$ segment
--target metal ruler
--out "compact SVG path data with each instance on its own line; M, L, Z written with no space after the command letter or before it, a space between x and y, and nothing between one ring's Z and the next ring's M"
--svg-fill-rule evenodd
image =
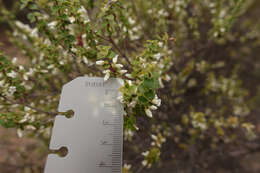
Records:
M120 84L119 79L112 78L106 82L101 78L80 77L63 86L59 107L59 112L64 112L69 110L73 110L75 114L72 118L67 118L64 116L57 116L54 125L50 145L50 149L57 150L62 147L67 147L68 151L68 155L62 158L54 154L50 154L47 159L45 170L45 173L117 173L122 173L122 157L123 135L123 108L121 104L118 100Z

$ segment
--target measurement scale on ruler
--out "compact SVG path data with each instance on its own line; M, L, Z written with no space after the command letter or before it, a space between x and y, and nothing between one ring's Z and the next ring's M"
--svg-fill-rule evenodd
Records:
M103 147L107 148L108 152L110 151L112 153L107 155L108 158L110 158L107 162L101 161L98 165L99 167L104 168L110 168L112 173L120 173L122 168L122 146L123 140L122 142L123 121L122 112L120 106L117 102L118 92L117 90L110 89L106 89L105 93L104 102L104 108L109 112L112 114L102 121L103 126L107 129L104 130L108 133L104 137L100 144Z
M80 77L63 86L59 107L60 113L71 109L76 113L72 118L68 119L63 116L57 116L55 120L50 146L50 149L56 150L65 145L68 149L68 154L65 158L61 158L56 155L50 154L48 157L45 169L45 173L55 173L59 172L66 173L122 173L122 157L123 135L123 108L121 104L117 99L119 93L120 83L118 79L111 79L106 82L101 78Z

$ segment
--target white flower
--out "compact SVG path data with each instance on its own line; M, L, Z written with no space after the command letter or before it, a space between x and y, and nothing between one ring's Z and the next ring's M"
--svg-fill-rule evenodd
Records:
M125 168L123 169L130 170L131 169L131 165L130 164L126 164L126 162L123 167Z
M30 130L36 130L36 127L35 127L31 125L27 125L26 127L25 125L25 129Z
M104 81L107 81L108 80L110 76L110 72L108 72L105 74Z
M151 110L157 110L157 107L153 105L149 107Z
M55 29L56 24L57 26L57 21L54 21L50 23L49 22L48 27L50 27L51 29Z
M100 65L104 65L105 61L101 60L95 62L97 63L95 64Z
M36 28L34 28L30 34L32 37L38 37L38 29Z
M152 113L150 109L146 109L145 112L148 117L152 118L153 114L152 116Z
M110 73L110 70L104 70L103 73L106 74L106 73Z
M135 106L137 102L134 100L129 104L129 107L135 107Z
M21 65L19 65L19 70L22 71L24 70L24 67Z
M88 64L88 60L84 55L83 57L83 62L86 64Z
M55 67L54 64L49 64L51 65L47 66L47 69L53 69Z
M71 16L73 17L69 17L69 21L72 23L74 23L76 21L75 17Z
M33 75L34 71L33 67L32 69L31 67L28 72L26 74L29 76Z
M146 157L149 155L149 151L145 151L147 152L143 152L142 155Z
M40 72L44 73L48 73L48 70L43 70L45 69L41 70Z
M15 64L17 61L17 57L15 57L12 59L12 63Z
M1 80L0 83L0 87L3 87L4 83L5 83L4 80Z
M135 24L135 20L133 18L129 17L128 21L131 25Z
M161 104L161 99L159 99L157 95L156 95L154 99L153 98L152 103L158 106L158 108Z
M218 37L219 33L217 31L215 32L214 33L214 37Z
M128 73L129 74L125 74L126 77L131 78L132 78L132 75Z
M72 49L71 47L71 51L75 53L77 52L77 50L74 46Z
M128 71L126 70L120 70L119 73L122 74L126 73Z
M87 11L84 6L80 6L82 7L78 10L78 13L87 13Z
M8 90L11 95L15 94L13 93L16 92L16 87L14 86L10 86Z
M221 26L220 30L223 34L226 30L226 28L222 27Z
M27 81L29 79L27 74L24 74L23 77L23 79Z
M152 139L156 141L158 138L158 137L152 134L151 137Z
M162 53L158 53L154 55L154 58L158 60L160 59L162 55L160 54Z
M122 95L121 95L117 97L117 101L118 100L122 103L124 103L124 100Z
M13 78L15 78L17 75L17 73L13 71L9 72L11 73L7 73L7 76Z
M116 64L115 67L118 68L122 68L124 66L121 64Z
M159 47L163 47L163 42L160 42L158 43Z
M168 83L171 79L171 78L168 74L165 76L165 79Z
M18 137L21 138L23 135L23 133L21 129L18 129L17 132Z
M24 111L26 111L26 112L31 110L31 108L26 106L24 107Z
M159 84L161 88L164 88L165 87L162 81L162 80L161 76L158 80L159 80Z
M143 160L142 163L143 166L147 166L148 165L148 161L147 160Z
M135 125L134 126L134 127L138 132L139 128Z
M124 139L127 140L131 141L133 136L134 136L134 134L132 130L124 130Z
M118 56L120 55L116 55L112 60L114 64L116 64L118 59Z

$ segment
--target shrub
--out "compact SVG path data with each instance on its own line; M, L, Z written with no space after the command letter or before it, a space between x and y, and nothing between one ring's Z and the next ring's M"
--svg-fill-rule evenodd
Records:
M0 56L0 124L7 128L16 128L19 136L28 135L44 141L47 147L54 118L58 113L57 107L62 86L66 83L75 78L83 75L104 77L105 82L111 77L124 78L124 84L121 89L122 96L120 100L124 106L124 136L125 142L124 173L138 172L156 165L162 161L171 160L177 163L189 160L188 164L195 166L196 158L204 151L226 151L235 144L242 144L247 139L255 139L254 125L246 120L250 110L247 103L250 98L250 94L244 86L240 73L243 66L241 59L253 52L253 44L259 45L259 34L247 29L253 25L242 18L255 1L233 0L213 1L203 0L199 1L185 0L96 0L20 0L19 9L26 13L30 24L17 19L16 15L1 5L0 20L11 29L7 33L11 42L17 46L23 54L24 64L16 63L17 58L10 59L2 52Z

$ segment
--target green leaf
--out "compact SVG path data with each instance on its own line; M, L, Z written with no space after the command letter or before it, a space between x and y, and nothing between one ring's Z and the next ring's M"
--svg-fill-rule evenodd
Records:
M149 102L149 101L146 97L142 96L139 96L138 99L139 103L143 105L147 105Z
M155 95L155 94L154 90L150 90L146 92L145 91L144 96L149 100L150 100L154 99Z
M147 88L158 89L159 87L159 83L158 79L154 78L146 78L143 83L145 88Z
M136 122L136 118L132 115L131 116L124 118L124 128L127 129L131 130L135 130L135 127L134 126Z
M35 17L34 13L29 13L27 16L27 17L30 21L32 23L36 21L36 17Z

